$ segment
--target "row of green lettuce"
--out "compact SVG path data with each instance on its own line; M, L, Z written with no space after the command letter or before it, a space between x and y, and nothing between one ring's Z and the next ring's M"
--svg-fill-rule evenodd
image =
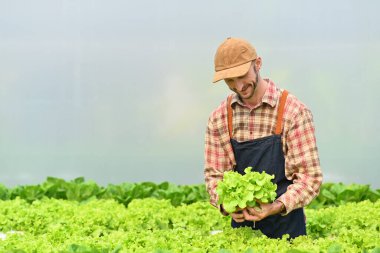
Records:
M92 181L87 181L82 177L69 181L58 178L48 177L46 181L37 185L31 185L19 186L12 188L8 188L0 184L0 199L5 200L11 200L18 197L24 199L30 203L36 200L46 198L73 200L81 202L93 199L113 199L126 206L134 199L152 198L163 199L168 199L175 206L194 203L198 201L208 201L209 196L206 191L204 184L192 185L178 185L167 182L157 184L152 182L132 183L123 183L118 185L110 184L106 187L100 186ZM371 189L369 185L353 184L346 185L341 183L326 183L321 186L321 191L318 197L311 203L310 208L318 208L326 206L330 206L339 205L350 202L359 202L365 200L369 200L374 202L380 199L380 189Z
M118 185L110 184L105 187L99 185L92 180L86 181L82 176L70 181L66 181L60 178L48 177L45 182L37 185L22 185L12 188L8 188L0 184L0 199L5 200L11 200L18 197L24 199L30 203L36 200L39 200L45 197L56 199L72 200L81 202L96 199L113 199L127 206L134 199L152 198L163 199L167 199L171 201L172 205L177 206L181 204L190 204L199 201L207 200L208 196L204 185L178 185L168 182L164 182L157 184L152 182L132 183L126 182Z
M209 203L200 201L189 205L173 206L169 200L160 200L152 198L138 199L131 201L127 208L114 200L98 200L94 199L86 202L71 201L47 198L30 203L20 198L12 200L0 201L0 231L4 238L0 241L0 252L75 252L79 253L90 252L157 252L203 252L233 253L242 252L284 252L288 253L317 252L337 253L348 252L380 253L380 201L372 202L368 200L357 203L348 203L335 207L329 207L318 209L306 209L307 225L307 236L302 236L288 241L286 236L281 239L270 239L260 233L249 228L231 229L230 224L230 218L222 216L217 209L212 207Z

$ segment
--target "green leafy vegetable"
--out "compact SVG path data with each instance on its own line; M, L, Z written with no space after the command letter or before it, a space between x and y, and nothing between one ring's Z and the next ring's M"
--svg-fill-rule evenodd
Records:
M242 208L259 206L259 203L268 203L273 201L276 197L276 193L277 185L270 180L274 179L274 175L269 175L263 171L262 173L256 172L252 172L252 167L247 167L244 171L244 175L239 174L238 172L230 171L224 173L223 180L219 182L216 191L219 197L218 204L223 204L223 208L230 213L235 211L237 207Z
M173 206L170 200L160 200L152 198L134 199L127 208L114 200L91 200L83 202L44 198L30 203L24 199L17 198L13 200L0 201L0 234L6 235L4 240L0 238L0 252L69 252L84 253L139 252L184 253L213 252L248 253L256 252L269 253L301 253L312 252L379 253L380 247L380 201L373 203L368 200L357 203L350 203L339 206L319 209L305 209L307 220L307 236L301 236L289 241L284 237L280 239L269 239L259 231L247 227L232 229L230 223L230 218L220 215L218 210L206 202L199 202L188 205Z

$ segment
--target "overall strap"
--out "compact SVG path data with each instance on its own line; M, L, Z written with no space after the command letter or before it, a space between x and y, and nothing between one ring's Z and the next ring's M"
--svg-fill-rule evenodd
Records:
M288 92L287 90L284 90L281 95L281 96L278 108L277 117L275 133L276 134L278 135L281 134L282 130L282 122L284 110L285 104L287 98Z
M230 95L227 100L227 116L228 124L228 128L230 139L232 139L232 118L233 114L231 104L232 99L233 95Z

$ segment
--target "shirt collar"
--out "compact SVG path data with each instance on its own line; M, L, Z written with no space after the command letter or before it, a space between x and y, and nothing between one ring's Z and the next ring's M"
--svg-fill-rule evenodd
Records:
M264 80L269 83L268 84L267 88L263 96L261 104L266 103L270 105L271 107L275 107L278 99L278 95L277 88L272 80L266 78ZM231 105L237 102L238 103L241 105L243 105L243 103L236 93L232 96Z

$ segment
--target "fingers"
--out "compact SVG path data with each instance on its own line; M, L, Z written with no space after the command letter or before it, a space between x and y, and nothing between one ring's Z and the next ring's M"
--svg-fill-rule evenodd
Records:
M250 215L252 214L247 210L249 209L245 209L244 211L243 209L243 215L245 220L252 221L256 221L257 219L258 218L254 215Z
M245 220L254 221L259 221L265 218L267 215L263 210L254 208L248 208L244 210L243 209L243 213Z
M245 220L250 221L259 221L263 219L268 216L268 214L266 210L255 207L255 208L248 207L244 209L239 208L233 213L230 214L231 217L237 222L244 222Z
M230 215L233 219L234 220L237 222L243 222L245 221L244 216L244 215L240 210L239 212L231 213Z

